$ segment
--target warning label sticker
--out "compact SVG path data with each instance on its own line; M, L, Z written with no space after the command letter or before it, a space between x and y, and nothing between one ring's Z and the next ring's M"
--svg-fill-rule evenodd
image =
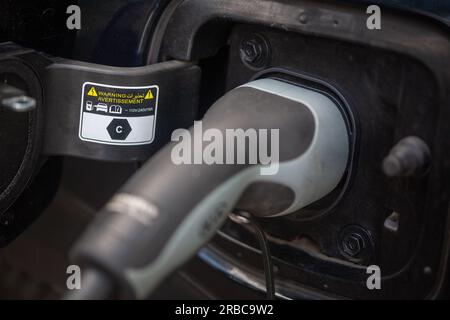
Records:
M156 123L159 92L159 88L157 85L142 87L123 87L87 82L83 84L80 120L79 136L81 140L104 144L117 145L140 145L149 144L153 142Z

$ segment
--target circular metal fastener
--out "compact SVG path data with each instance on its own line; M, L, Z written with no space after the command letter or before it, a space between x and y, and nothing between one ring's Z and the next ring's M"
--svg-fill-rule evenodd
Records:
M251 68L260 69L269 65L270 61L271 52L269 44L265 38L258 34L251 34L243 39L240 44L240 55L242 62L246 65Z
M372 238L370 232L358 225L348 225L342 229L339 235L339 248L342 255L349 260L353 262L364 262L371 258L374 250L374 246Z

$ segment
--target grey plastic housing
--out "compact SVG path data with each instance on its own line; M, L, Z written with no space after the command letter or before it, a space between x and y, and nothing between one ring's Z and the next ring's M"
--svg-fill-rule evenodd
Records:
M260 164L232 164L226 165L190 164L176 165L171 157L175 142L167 145L145 164L110 202L77 245L73 253L74 259L95 266L114 276L115 280L134 297L145 298L172 272L191 257L212 237L250 185L255 182L280 186L278 195L283 199L282 210L271 212L272 216L288 214L321 198L331 192L338 184L345 172L349 150L348 135L344 119L334 102L323 94L276 80L265 79L258 80L233 90L220 99L212 106L203 119L203 129L214 129L224 132L228 129L279 129L278 170L270 173L271 168ZM261 201L268 197L268 191L262 188ZM293 196L285 197L286 191ZM194 127L190 131L194 136Z

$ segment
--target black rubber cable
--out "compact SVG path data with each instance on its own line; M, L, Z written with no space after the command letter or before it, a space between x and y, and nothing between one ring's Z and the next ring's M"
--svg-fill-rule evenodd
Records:
M236 210L232 213L244 217L249 223L253 228L257 236L260 247L263 260L263 264L265 277L266 291L266 298L269 300L273 300L276 298L275 283L273 267L272 258L269 245L267 238L263 229L260 225L253 217L250 213L243 211Z

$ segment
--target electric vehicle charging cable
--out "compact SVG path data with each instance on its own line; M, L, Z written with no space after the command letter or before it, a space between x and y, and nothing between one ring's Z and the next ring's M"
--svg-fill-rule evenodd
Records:
M75 246L72 255L73 261L81 266L90 276L83 277L81 290L68 298L77 299L100 299L109 297L115 292L120 297L145 299L173 272L189 259L205 244L210 240L241 198L250 199L256 210L248 210L264 217L274 217L292 213L322 198L334 190L345 174L349 155L349 138L345 120L340 110L333 100L321 93L279 80L261 79L234 89L217 101L208 111L203 120L203 128L225 134L228 129L243 130L254 129L279 130L278 160L275 167L261 164L245 164L211 165L207 164L177 165L172 160L172 151L177 144L173 142L162 149L137 172L105 207ZM243 156L248 159L248 154L238 148L235 157ZM195 134L193 127L190 133Z

